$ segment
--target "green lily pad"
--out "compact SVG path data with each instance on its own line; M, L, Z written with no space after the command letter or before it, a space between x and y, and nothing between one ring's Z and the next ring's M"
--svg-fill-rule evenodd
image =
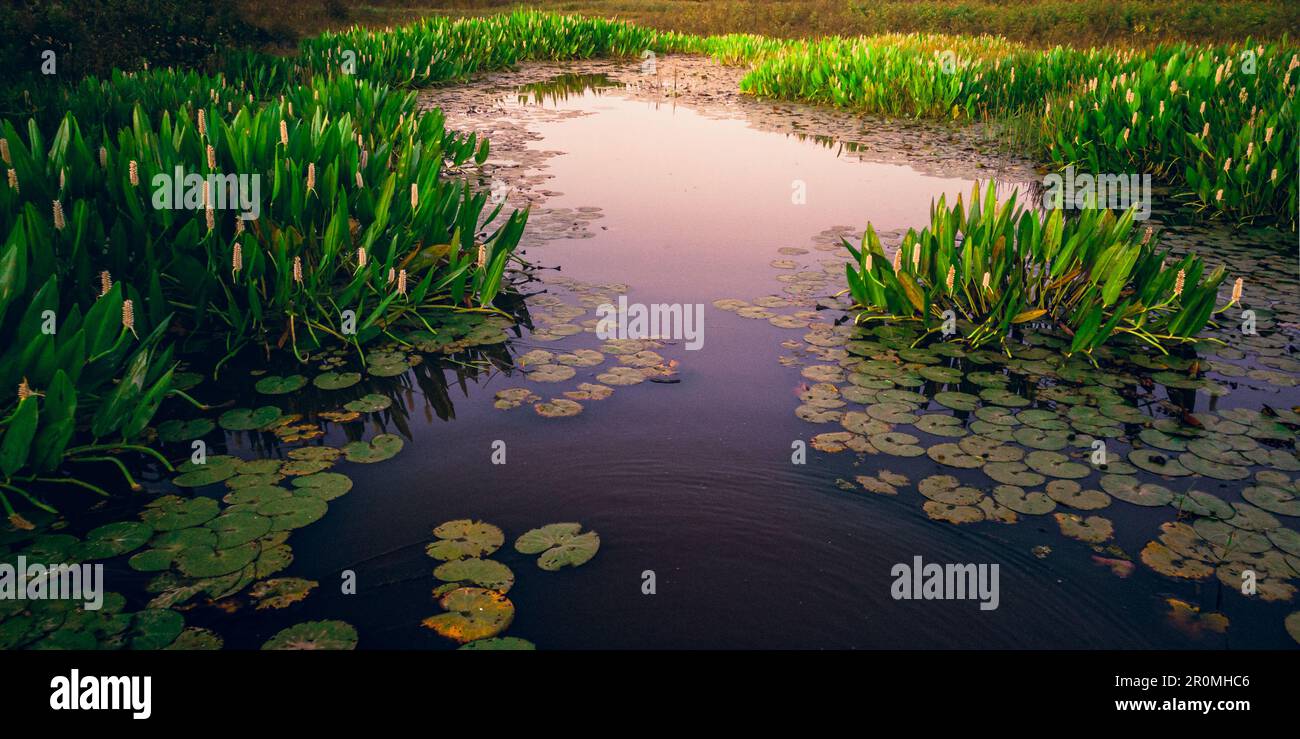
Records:
M1175 494L1170 502L1171 506L1180 511L1194 515L1225 519L1235 516L1235 510L1226 502L1210 493L1192 490L1184 494Z
M127 637L130 648L136 650L157 650L164 649L175 641L184 628L184 617L175 611L167 609L155 609L149 608L136 613L133 618Z
M263 406L255 409L237 408L225 412L218 418L218 424L224 429L230 431L243 431L262 430L280 420L282 416L281 410L273 406Z
M262 548L254 567L254 577L259 579L268 577L287 568L293 561L292 549L285 543L270 543L265 537L262 541Z
M1214 479L1229 481L1246 479L1251 475L1247 466L1234 466L1210 461L1196 454L1185 452L1178 459L1182 466L1192 472Z
M957 443L941 443L929 447L926 451L927 455L936 462L948 466L965 469L971 469L983 466L985 462L984 458L966 453Z
M1068 537L1088 543L1098 544L1110 539L1114 532L1114 528L1111 520L1098 516L1083 517L1073 514L1059 512L1054 515L1062 534Z
M953 410L962 411L974 411L979 404L979 397L968 393L949 391L935 393L934 399L937 403Z
M187 651L196 651L219 650L223 647L224 642L219 635L209 629L196 627L186 627L169 646L165 647L166 650Z
M380 412L389 408L392 403L392 399L387 396L375 393L371 393L344 404L345 410L361 413L365 413Z
M140 514L141 519L156 531L168 531L187 528L199 525L216 516L221 508L212 498L200 497L185 499L174 496L165 496L149 504Z
M106 559L133 551L144 545L153 534L153 529L147 524L129 521L123 521L100 526L90 531L79 547L80 557L87 560Z
M1174 493L1167 488L1155 483L1139 483L1136 477L1128 475L1106 474L1101 477L1099 483L1103 490L1116 498L1135 505L1147 507L1154 507L1168 505L1174 500Z
M496 551L504 542L504 535L498 527L479 521L461 519L445 522L433 530L436 540L427 546L426 553L432 558L444 561L487 556Z
M1065 448L1069 442L1069 434L1055 430L1047 430L1031 427L1023 427L1013 430L1013 438L1019 443L1027 447L1039 450L1052 451L1058 451Z
M909 434L898 432L891 432L880 434L874 434L869 437L871 444L881 452L892 456L907 457L916 457L925 454L926 450L917 444L918 438Z
M330 371L315 376L312 381L314 386L323 390L335 390L344 389L355 385L361 381L361 374L358 372L340 372Z
M971 506L979 502L984 496L983 492L975 488L967 486L961 486L958 480L950 475L935 475L922 479L917 486L918 490L923 495L931 500L941 503L957 506Z
M1023 459L1024 452L1017 447L1002 443L997 439L977 434L963 438L958 444L961 449L968 454L981 458L988 462L1004 462L1019 461Z
M951 438L958 438L968 435L962 420L953 416L931 413L920 417L914 425L917 429L933 435Z
M516 550L524 554L540 554L537 565L543 570L554 571L566 566L576 567L584 564L594 557L599 548L600 542L598 534L593 531L580 533L581 523L556 523L529 531L519 537L514 544Z
M1148 449L1133 449L1128 456L1129 462L1142 469L1156 474L1173 477L1191 475L1192 471L1188 469L1176 459L1169 455Z
M503 651L507 650L520 651L531 651L537 648L531 641L516 637L492 637L494 638L480 639L464 644L457 649L468 651Z
M1236 515L1226 520L1227 524L1235 528L1250 531L1265 531L1280 527L1280 523L1274 516L1262 509L1244 502L1232 502L1232 507L1236 510Z
M356 648L358 637L355 628L346 622L334 620L304 622L282 630L262 645L262 650L351 650Z
M404 445L403 440L397 435L385 433L374 436L369 442L357 441L348 443L342 448L345 459L355 463L374 463L388 460L400 452Z
M445 562L434 569L434 577L446 582L463 582L504 593L508 592L513 585L515 579L512 571L505 565L499 562L478 558L467 558Z
M259 582L250 589L249 595L256 603L256 610L271 609L282 609L305 599L311 591L318 586L319 582L300 578L275 578Z
M915 424L919 418L914 412L917 408L913 404L902 402L884 402L871 405L866 408L866 413L872 418L890 424Z
M211 432L215 427L214 422L206 418L194 418L196 419L184 420L172 419L159 424L157 428L158 439L165 443L181 442L200 438Z
M1099 510L1110 505L1112 499L1106 494L1097 490L1083 490L1080 484L1072 480L1063 479L1049 481L1046 486L1046 494L1058 503L1079 510Z
M216 549L226 549L242 545L262 536L270 530L271 522L269 518L250 511L228 511L207 522L205 526L217 534Z
M246 506L254 508L266 502L288 497L292 494L285 488L273 485L260 485L239 488L225 495L222 500L232 506Z
M303 494L290 496L264 502L256 507L257 514L271 519L271 531L286 531L303 527L322 518L328 510L328 505L323 499Z
M237 572L256 559L260 550L259 544L251 541L243 544L225 549L217 549L202 546L190 547L180 552L176 557L177 566L186 576L198 578L210 578Z
M259 380L255 385L255 391L264 394L285 394L294 392L304 387L307 383L307 379L301 375L296 374L287 376L268 375Z
M1052 511L1056 508L1056 501L1041 492L1028 492L1019 487L1010 485L998 485L993 490L993 498L1000 504L1018 513L1026 515L1043 515Z
M322 472L294 478L292 482L298 493L313 496L325 501L330 501L342 496L351 490L353 483L350 478L340 473Z
M453 590L442 597L439 604L446 612L425 619L421 624L445 637L461 643L467 643L496 636L509 627L514 615L514 604L501 593L490 589L464 587Z
M534 411L545 418L558 418L575 416L582 412L583 406L576 401L565 398L554 398L547 402L538 403L534 405Z
M173 478L173 484L183 487L198 487L223 481L238 474L239 458L227 455L213 455L206 457L201 465L189 460L176 468L178 475Z
M958 525L982 521L986 518L984 513L979 507L963 505L955 505L931 500L925 502L922 507L927 516L934 520L939 520Z
M1023 462L1015 461L1007 462L990 462L983 465L982 470L987 476L1000 483L1026 488L1043 484L1046 478L1042 475L1030 470Z

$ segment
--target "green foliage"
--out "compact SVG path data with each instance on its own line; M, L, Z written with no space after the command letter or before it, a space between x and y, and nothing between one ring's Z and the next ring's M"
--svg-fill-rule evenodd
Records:
M943 330L943 314L948 311L968 326L956 338L976 348L994 342L1004 347L1013 327L1034 323L1047 324L1071 336L1070 352L1087 354L1115 336L1128 335L1159 348L1194 340L1216 311L1216 294L1225 274L1222 266L1207 275L1201 259L1191 254L1176 260L1157 249L1154 234L1134 234L1133 209L1117 217L1108 209L1087 208L1067 220L1059 209L1044 215L1021 209L1014 195L999 203L992 182L982 196L977 185L967 206L961 198L950 208L942 197L931 207L931 224L920 231L908 229L892 264L870 224L859 247L844 242L857 264L845 265L850 292L858 306L868 309L857 320L909 320L921 322L931 333Z
M722 61L753 61L753 68L740 83L743 91L763 97L795 99L897 116L977 120L988 116L1027 121L1036 147L1057 166L1076 164L1097 172L1144 171L1187 186L1184 194L1203 210L1241 220L1267 216L1295 226L1298 176L1291 157L1298 143L1300 48L1285 41L1269 45L1161 46L1147 51L1056 48L1038 52L1000 38L894 34L883 36L761 43L752 37L714 37L703 41L703 49Z

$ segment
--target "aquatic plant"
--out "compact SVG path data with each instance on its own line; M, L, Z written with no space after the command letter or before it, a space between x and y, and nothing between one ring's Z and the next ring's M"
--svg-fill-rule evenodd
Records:
M1165 351L1167 345L1193 341L1215 312L1217 291L1226 274L1222 266L1207 274L1203 262L1193 254L1176 259L1158 249L1155 233L1136 234L1132 209L1117 217L1108 209L1086 208L1067 220L1059 208L1045 214L1023 210L1014 194L999 203L994 182L981 193L977 182L967 206L961 197L950 207L943 196L931 206L931 224L920 231L909 229L892 258L887 254L870 224L859 247L843 242L857 263L845 265L850 294L861 309L858 320L920 321L928 333L955 333L957 339L976 348L992 342L1005 346L1012 328L1044 323L1072 337L1066 354L1086 353L1123 334Z

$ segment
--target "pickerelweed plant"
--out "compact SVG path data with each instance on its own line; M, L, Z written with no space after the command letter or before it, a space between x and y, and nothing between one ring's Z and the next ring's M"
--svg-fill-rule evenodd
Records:
M993 182L981 195L978 183L967 205L960 196L952 207L943 196L931 206L931 224L920 231L910 228L891 257L869 224L859 247L843 241L855 261L846 265L849 292L861 310L856 321L921 321L929 334L945 333L945 318L953 319L953 338L974 348L995 343L1005 350L1013 329L1045 325L1070 337L1069 352L1087 355L1107 341L1125 335L1165 352L1170 345L1193 341L1215 313L1221 312L1240 299L1241 283L1238 279L1230 303L1216 309L1216 295L1225 275L1222 266L1207 274L1201 259L1192 254L1177 259L1158 249L1155 233L1137 234L1131 210L1117 217L1108 209L1086 208L1067 219L1059 208L1044 214L1020 207L1014 194L999 203Z

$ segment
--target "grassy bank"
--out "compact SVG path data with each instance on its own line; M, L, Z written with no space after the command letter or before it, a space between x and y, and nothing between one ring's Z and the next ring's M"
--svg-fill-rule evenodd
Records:
M1300 7L1280 0L986 0L885 0L870 3L854 0L541 0L525 3L508 0L373 0L356 4L321 0L278 8L264 3L244 3L244 15L259 25L309 35L350 23L374 26L407 23L429 15L464 16L503 13L521 7L592 16L613 17L653 29L701 35L752 33L781 38L921 32L971 35L994 34L1037 46L1118 44L1142 46L1175 41L1216 42L1250 38L1271 40L1300 29Z

